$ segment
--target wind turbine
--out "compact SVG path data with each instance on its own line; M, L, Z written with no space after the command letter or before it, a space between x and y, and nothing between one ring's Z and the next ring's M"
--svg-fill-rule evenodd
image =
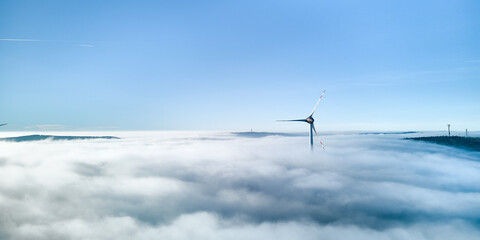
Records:
M313 150L313 132L315 132L315 135L318 136L314 124L314 120L313 115L317 107L325 92L325 90L324 90L321 95L314 108L311 114L305 119L286 120L276 120L279 121L296 121L305 122L309 124L310 126L310 145ZM325 150L325 148L321 140L320 143L321 144L323 149Z

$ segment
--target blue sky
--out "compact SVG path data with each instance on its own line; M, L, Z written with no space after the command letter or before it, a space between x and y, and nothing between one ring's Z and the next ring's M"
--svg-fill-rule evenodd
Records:
M302 118L309 114L323 89L327 90L315 116L318 130L441 130L450 122L454 130L480 130L480 1L222 1L56 1L0 0L0 122L10 123L2 130L30 130L45 129L68 130L240 130L299 131L308 129L301 123L276 123L276 119Z

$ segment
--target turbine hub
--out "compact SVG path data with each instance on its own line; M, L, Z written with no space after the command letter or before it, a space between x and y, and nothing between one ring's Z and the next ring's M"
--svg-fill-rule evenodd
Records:
M309 123L310 124L314 122L314 121L313 117L309 116L306 120L308 124Z

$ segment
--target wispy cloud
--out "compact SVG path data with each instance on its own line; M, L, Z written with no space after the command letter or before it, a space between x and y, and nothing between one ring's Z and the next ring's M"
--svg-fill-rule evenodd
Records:
M36 39L18 38L0 38L0 41L17 42L51 42L60 43L75 44L76 46L83 47L91 48L96 46L93 44L81 44L80 45L81 41L68 41L50 40L42 40Z
M42 41L44 40L30 39L25 39L9 38L3 38L1 39L0 40L1 41L7 41L22 42L37 42Z

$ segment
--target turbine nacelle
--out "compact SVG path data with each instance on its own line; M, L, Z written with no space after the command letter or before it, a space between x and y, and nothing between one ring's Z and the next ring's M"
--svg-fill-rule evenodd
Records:
M312 124L314 122L314 118L310 116L307 118L306 117L306 122L310 124Z

